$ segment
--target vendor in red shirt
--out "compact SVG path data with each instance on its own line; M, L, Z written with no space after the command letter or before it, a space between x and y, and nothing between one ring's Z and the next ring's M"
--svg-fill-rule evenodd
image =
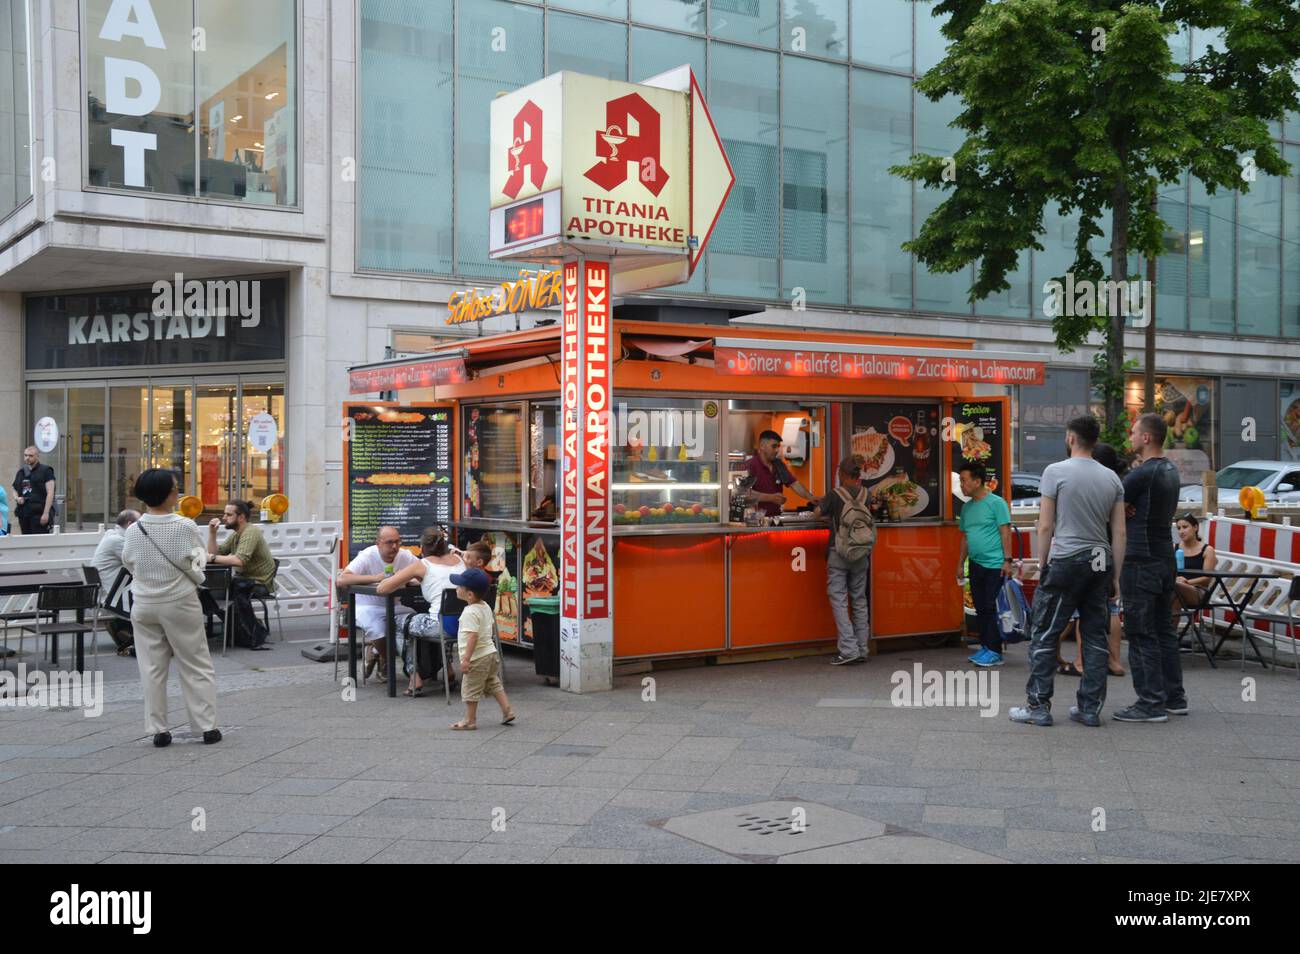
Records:
M756 453L745 462L745 471L755 479L747 495L750 503L763 510L768 517L781 514L786 499L783 492L783 487L791 487L795 493L810 501L815 499L792 474L780 458L781 436L774 431L766 430L759 435Z

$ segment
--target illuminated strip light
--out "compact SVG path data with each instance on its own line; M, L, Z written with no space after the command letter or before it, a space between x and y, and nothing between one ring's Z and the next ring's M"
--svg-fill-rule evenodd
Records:
M613 483L610 488L615 491L629 491L653 489L690 490L694 491L709 490L721 490L721 483L697 483L642 482L638 483Z

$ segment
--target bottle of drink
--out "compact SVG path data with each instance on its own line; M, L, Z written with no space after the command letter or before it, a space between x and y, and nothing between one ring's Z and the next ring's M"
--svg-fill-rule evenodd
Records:
M1185 554L1182 548L1178 548L1175 553L1175 557L1177 569L1180 574L1185 568Z

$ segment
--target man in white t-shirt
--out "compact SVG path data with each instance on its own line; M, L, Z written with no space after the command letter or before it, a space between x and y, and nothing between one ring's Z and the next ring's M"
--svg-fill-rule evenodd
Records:
M339 576L338 585L344 588L355 585L375 585L418 560L408 551L401 548L401 535L394 526L379 527L375 545L366 548L358 554ZM385 599L377 596L359 595L352 597L356 602L356 622L367 644L378 643L381 652L385 635ZM402 625L402 618L413 611L409 608L397 602L395 609L398 631ZM370 675L378 661L378 653L368 661L366 675Z

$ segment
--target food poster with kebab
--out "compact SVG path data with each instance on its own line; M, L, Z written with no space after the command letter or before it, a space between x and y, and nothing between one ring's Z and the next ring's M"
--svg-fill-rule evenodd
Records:
M949 422L945 421L945 433L949 434L952 442L952 472L957 474L964 463L980 463L986 468L988 489L1008 499L1009 479L1005 469L1004 440L1009 399L1002 397L987 397L967 402L954 402L951 406L951 429L947 429ZM963 500L954 494L954 518L960 514Z
M521 580L523 619L523 641L527 644L533 643L533 625L530 604L533 599L557 599L559 593L560 539L558 535L536 535L530 538L524 537L527 545L522 562Z
M500 640L519 643L520 612L519 591L519 554L514 535L503 531L490 531L482 534L481 539L489 545L492 554L486 568L496 585L496 596L493 611Z
M523 422L521 409L516 406L502 407L472 407L463 410L464 435L463 440L463 514L467 517L486 516L499 519L522 519L523 468L522 445Z
M886 404L854 404L852 412L851 452L863 456L862 482L868 487L872 503L881 507L883 516L891 520L904 520L939 516L941 507L940 478L943 462L940 444L940 409L937 403L890 403Z
M416 544L424 527L447 523L452 518L453 455L452 410L449 405L396 405L348 403L344 405L345 531L349 561L374 542L379 526L396 526L408 548Z
M1174 376L1157 376L1155 380L1155 412L1162 415L1167 427L1165 444L1166 456L1177 466L1182 484L1201 484L1205 471L1216 469L1213 445L1215 379ZM1142 375L1129 375L1126 391L1126 410L1131 421L1141 414L1144 393Z

